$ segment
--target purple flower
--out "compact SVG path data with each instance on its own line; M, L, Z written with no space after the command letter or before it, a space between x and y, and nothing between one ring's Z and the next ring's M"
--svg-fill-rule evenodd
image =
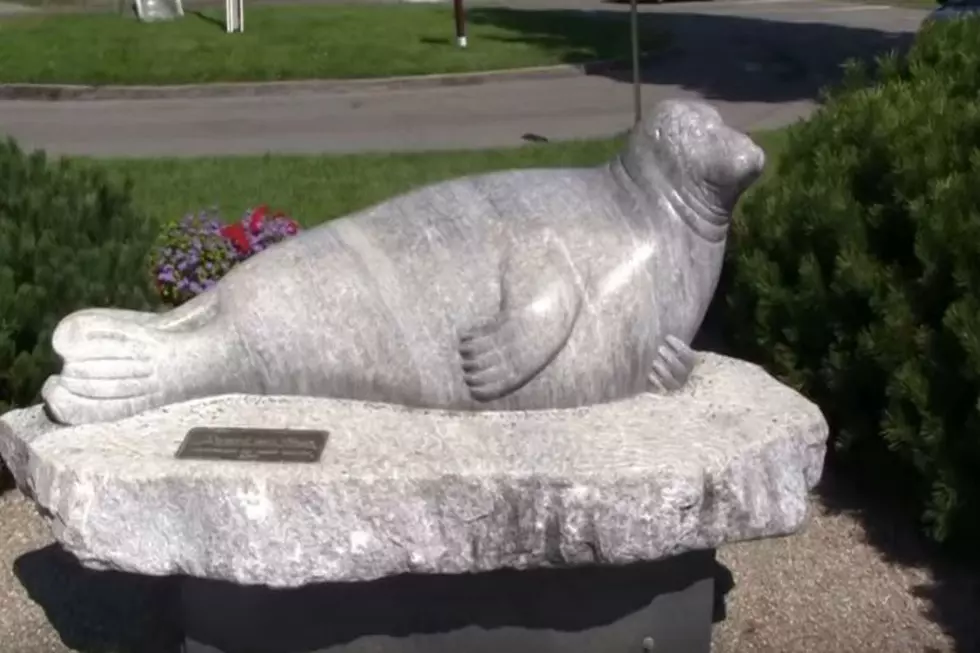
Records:
M196 214L189 214L170 224L163 230L151 255L151 275L163 302L172 305L179 305L205 291L226 273L236 262L235 251L220 234L220 221L207 211Z
M215 211L204 211L186 215L168 225L161 234L151 254L151 277L164 303L176 306L213 287L238 263L297 233L300 229L296 222L283 215L267 216L264 207L255 211L248 211L236 226L243 231L244 238L237 245L227 238L224 225Z

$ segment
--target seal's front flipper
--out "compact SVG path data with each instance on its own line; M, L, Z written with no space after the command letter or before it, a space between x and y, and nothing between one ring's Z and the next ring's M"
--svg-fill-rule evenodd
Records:
M111 309L86 309L70 314L59 323L52 336L53 350L64 362L61 374L50 377L42 387L42 397L50 416L61 423L76 424L116 420L168 403L180 392L179 378L167 372L174 364L174 357L180 354L179 333L193 328L213 314L214 299L209 292L173 311L161 314Z
M554 359L568 341L582 306L582 287L575 270L560 248L546 241L532 242L528 245L514 248L506 261L501 280L501 310L487 321L460 333L459 348L465 381L473 398L482 402L498 399L516 391L528 383Z
M664 343L659 346L652 365L652 369L648 377L653 392L666 393L677 391L686 383L696 364L698 359L697 355L691 348L678 338L668 335Z

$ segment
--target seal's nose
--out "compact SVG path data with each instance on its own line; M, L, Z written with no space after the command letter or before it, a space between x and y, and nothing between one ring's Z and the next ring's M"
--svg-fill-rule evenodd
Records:
M764 150L753 141L747 135L742 135L744 140L737 156L741 169L748 174L753 173L757 175L761 174L764 168L766 159Z
M759 178L764 169L766 159L764 150L755 143L747 136L739 133L739 141L734 149L734 162L739 192L744 191Z
M730 210L746 190L760 177L765 165L765 152L746 135L729 127L723 134L724 152L719 172L710 179L713 183L720 206Z

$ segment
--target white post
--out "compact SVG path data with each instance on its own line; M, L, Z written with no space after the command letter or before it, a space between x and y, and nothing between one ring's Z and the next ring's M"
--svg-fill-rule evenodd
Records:
M240 32L244 32L244 9L243 0L225 0L226 28L226 33Z

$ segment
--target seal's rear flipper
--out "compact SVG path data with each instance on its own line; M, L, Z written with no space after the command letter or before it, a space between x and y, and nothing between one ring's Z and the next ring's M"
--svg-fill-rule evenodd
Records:
M698 361L698 356L688 345L678 338L668 335L663 343L658 347L648 379L651 391L662 394L674 392L683 387L686 383Z
M112 309L87 309L70 314L57 325L52 338L53 350L64 362L61 374L50 377L41 390L48 414L60 423L74 424L107 421L118 419L168 403L177 388L171 387L174 380L162 378L179 347L179 333L197 329L212 318L216 310L216 302L212 293L207 293L172 311L160 314Z
M473 398L482 402L499 399L518 390L529 382L553 360L567 343L582 306L582 284L576 271L560 247L545 235L541 238L530 238L513 247L506 261L501 280L501 311L485 322L462 332L459 337L459 352L462 360L463 376Z

